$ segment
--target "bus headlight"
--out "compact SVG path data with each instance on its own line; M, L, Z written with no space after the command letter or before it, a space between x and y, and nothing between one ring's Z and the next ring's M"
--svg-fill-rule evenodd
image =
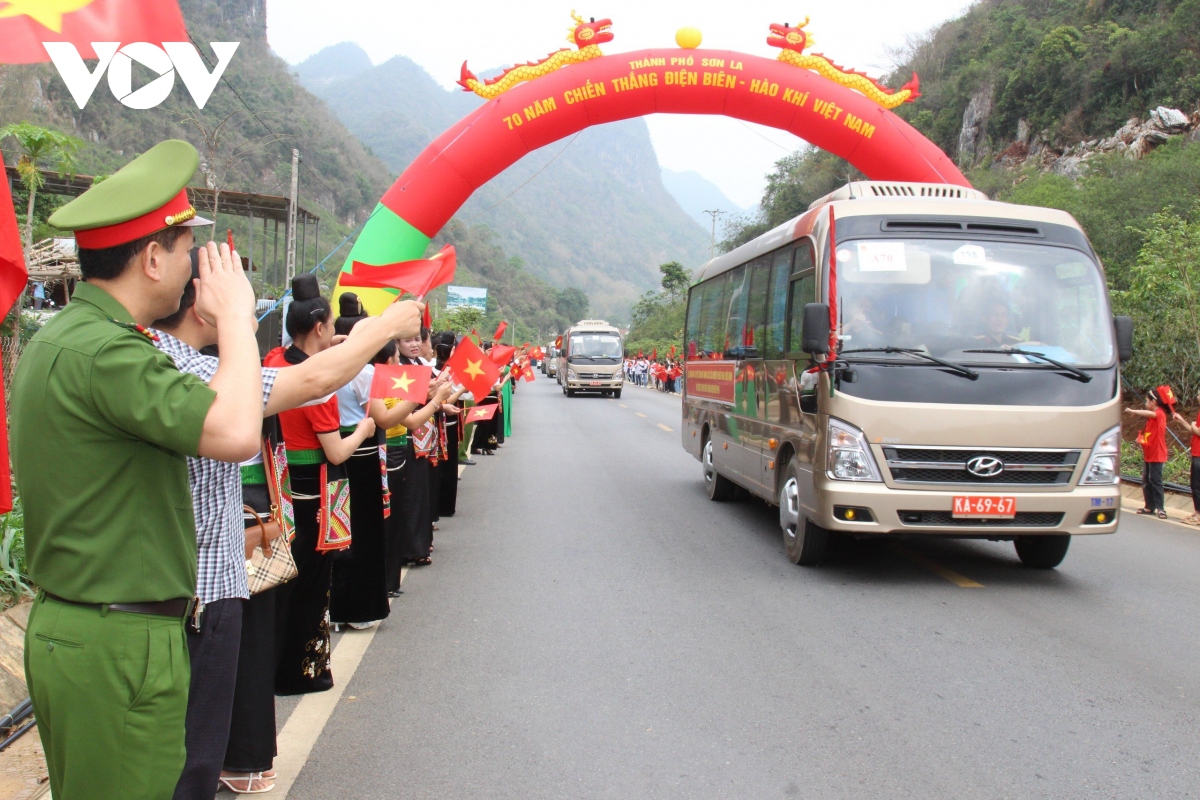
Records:
M1119 482L1119 465L1121 434L1120 425L1103 433L1097 440L1093 447L1091 456L1084 471L1081 485L1111 485Z
M840 480L881 482L880 474L865 438L860 430L849 424L830 417L828 422L827 435L828 444L827 473L829 477Z
M567 378L570 380L576 380L577 378L576 374L573 369L567 368Z

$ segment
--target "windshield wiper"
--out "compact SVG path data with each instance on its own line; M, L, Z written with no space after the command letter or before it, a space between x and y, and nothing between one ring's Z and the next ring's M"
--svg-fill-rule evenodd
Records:
M931 355L921 350L913 348L902 348L889 346L874 348L858 348L841 351L838 355L843 355L857 353L880 353L891 354L898 353L916 356L940 365L972 380L978 380L979 373L966 367Z
M1063 371L1068 373L1073 377L1085 383L1089 382L1093 379L1093 375L1049 357L1039 352L1026 350L1021 348L1006 347L997 349L978 349L966 350L962 352L971 353L1021 355L1040 359Z

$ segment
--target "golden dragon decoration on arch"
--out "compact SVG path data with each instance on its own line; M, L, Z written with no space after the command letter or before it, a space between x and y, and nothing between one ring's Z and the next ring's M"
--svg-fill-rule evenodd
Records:
M462 66L460 79L457 83L469 91L489 100L494 98L522 82L536 79L571 64L584 62L602 56L599 45L614 40L611 31L612 21L608 19L586 21L572 10L572 16L576 24L570 28L567 38L577 49L564 48L553 53L540 61L517 65L506 70L497 77L481 81L469 70L465 60Z
M821 54L803 52L813 43L812 35L805 29L811 19L806 17L804 21L794 26L770 23L771 35L766 39L769 45L782 49L776 60L801 68L811 70L833 81L856 91L887 109L893 109L920 96L918 75L914 72L911 80L899 90L894 91L881 85L875 80L860 72L842 67Z

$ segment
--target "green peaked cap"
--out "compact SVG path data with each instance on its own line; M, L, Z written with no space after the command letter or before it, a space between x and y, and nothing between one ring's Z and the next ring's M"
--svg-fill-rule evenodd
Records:
M133 160L104 181L91 187L81 195L52 214L48 221L53 226L64 230L79 231L123 223L149 213L161 207L177 195L192 178L199 164L198 154L194 146L185 141L173 139L161 142Z

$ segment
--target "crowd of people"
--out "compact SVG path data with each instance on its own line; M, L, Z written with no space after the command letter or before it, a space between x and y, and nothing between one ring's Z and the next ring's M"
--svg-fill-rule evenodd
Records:
M653 389L672 394L679 394L682 388L680 382L683 375L683 361L672 358L662 359L649 359L640 353L637 357L629 357L625 359L623 368L626 381L634 385Z
M12 457L25 514L29 576L39 588L27 630L27 678L55 798L213 798L222 785L235 793L268 793L274 786L276 747L275 698L331 689L331 631L368 629L390 616L405 567L429 567L439 520L456 512L460 465L474 464L471 454L490 455L511 435L513 383L525 353L507 348L491 392L474 398L447 365L463 337L423 326L423 305L399 301L370 317L354 294L340 294L337 314L312 273L295 277L284 322L288 341L259 358L252 288L229 245L193 247L197 218L184 189L197 165L196 151L183 141L163 142L56 213L52 224L76 231L83 280L68 304L33 338L19 364L12 395ZM399 399L373 392L374 372L381 364L428 368L431 379L421 400ZM488 419L468 424L476 406L497 405Z

